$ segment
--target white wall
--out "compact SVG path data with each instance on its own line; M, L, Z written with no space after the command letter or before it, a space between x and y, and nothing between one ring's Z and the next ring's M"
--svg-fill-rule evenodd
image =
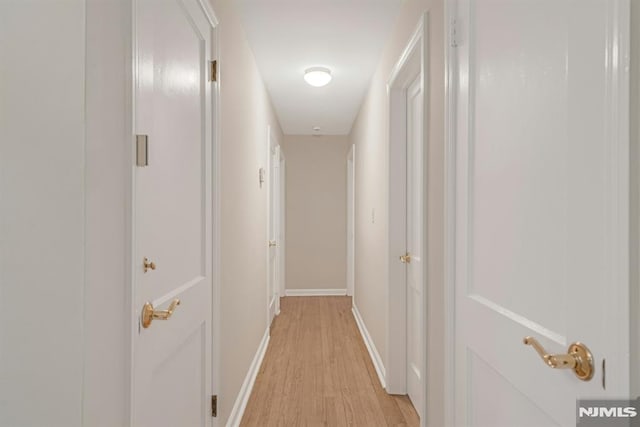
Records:
M429 161L426 166L428 184L427 235L429 301L426 309L428 318L427 344L432 358L427 361L428 392L427 425L444 426L443 402L444 386L443 370L444 362L443 346L444 300L443 284L444 266L444 171L444 4L443 0L405 0L392 34L384 50L367 95L351 132L351 139L356 145L356 269L355 302L378 351L386 364L387 344L386 340L387 324L387 267L389 259L395 261L399 254L388 254L388 160L388 98L386 85L392 69L401 55L424 12L429 10L429 87L427 92L430 96L427 130L429 144L427 148Z
M130 294L128 268L130 258L128 229L132 138L130 101L131 71L131 0L86 0L86 32L87 40L86 63L86 206L86 263L85 308L84 312L85 338L83 426L100 427L125 426L128 422L129 394L129 346L131 325L129 321Z
M221 323L220 328L222 336L221 376L221 393L218 399L218 415L221 426L225 424L249 367L267 327L267 250L268 246L267 227L267 187L260 188L258 178L258 168L266 168L267 126L271 125L281 142L283 136L268 95L247 42L233 0L212 0L213 7L220 22L219 29L220 52L219 57L220 70L219 75L221 111L221 205Z
M84 258L85 232L85 90L85 1L71 0L53 2L9 0L0 2L0 154L0 426L31 426L72 427L81 425L83 366L83 304L85 279Z
M286 270L286 289L346 289L347 181L347 158L350 146L348 136L318 136L286 135L282 144L287 163L286 182L286 247L287 251Z

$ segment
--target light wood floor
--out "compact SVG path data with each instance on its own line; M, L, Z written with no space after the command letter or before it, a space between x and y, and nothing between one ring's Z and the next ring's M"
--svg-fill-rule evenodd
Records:
M419 418L407 396L389 396L380 385L378 378L351 312L351 297L286 297L281 299L281 314L277 316L272 327L270 343L240 426L419 426Z

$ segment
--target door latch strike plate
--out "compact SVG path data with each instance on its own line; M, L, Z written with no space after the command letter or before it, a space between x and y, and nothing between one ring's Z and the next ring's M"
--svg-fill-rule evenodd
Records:
M215 82L217 82L217 60L212 60L214 61L210 61L210 81Z
M136 135L136 165L139 167L143 167L148 166L148 135L142 135L138 134L140 135Z

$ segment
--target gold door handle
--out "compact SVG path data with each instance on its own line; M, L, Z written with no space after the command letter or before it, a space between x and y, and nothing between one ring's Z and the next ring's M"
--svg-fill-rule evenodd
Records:
M583 344L579 342L572 343L569 347L566 354L548 354L546 351L535 338L528 336L523 339L524 345L531 345L538 353L543 360L549 367L559 369L573 369L576 375L580 380L587 381L591 380L595 372L593 357L589 349Z
M411 257L410 253L407 252L405 255L401 255L399 258L401 262L406 264L411 263Z
M143 307L142 314L142 324L143 328L148 328L151 324L154 319L163 320L168 320L172 316L175 309L180 303L180 299L174 299L167 310L155 310L153 306L150 302L145 303Z
M269 247L276 247L277 245L277 241L275 240L270 240L269 243Z
M144 273L147 273L149 269L150 270L155 270L156 268L156 264L145 257L143 261L143 265Z

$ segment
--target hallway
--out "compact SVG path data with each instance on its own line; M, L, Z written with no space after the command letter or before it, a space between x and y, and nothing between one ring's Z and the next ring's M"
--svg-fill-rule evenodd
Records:
M609 416L640 415L640 269L640 0L0 0L0 427L167 427L314 426L527 427L609 425Z
M351 312L351 297L286 297L281 299L281 313L276 319L271 331L271 339L242 422L241 426L272 426L317 425L340 426L348 425L367 426L419 426L419 419L408 397L388 395L381 386Z

